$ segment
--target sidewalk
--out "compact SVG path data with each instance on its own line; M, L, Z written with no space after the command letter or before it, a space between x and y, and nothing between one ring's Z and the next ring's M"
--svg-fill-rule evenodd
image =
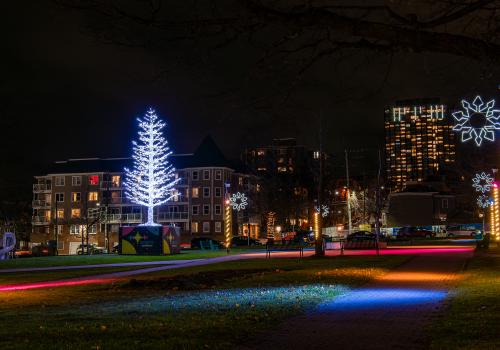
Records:
M472 257L472 252L455 253L457 252L416 256L408 262L385 275L379 280L362 288L357 289L337 299L323 304L308 314L289 319L275 329L263 334L255 341L239 348L243 349L360 349L426 349L429 341L425 333L425 327L434 315L439 312L443 303L468 258Z
M117 280L132 276L172 269L200 266L224 262L257 258L262 259L266 258L265 252L255 252L217 257L213 258L188 260L144 262L88 265L47 267L37 268L24 268L0 270L0 273L4 272L8 273L25 272L38 272L58 270L67 270L93 268L114 267L125 267L144 266L145 268L133 270L102 274L52 281L14 284L0 286L0 292L5 291L27 290L32 289L57 287L77 285L96 284L111 283ZM392 248L381 250L381 255L400 254L408 255L419 254L423 254L422 256L431 258L446 255L454 256L466 254L470 254L473 248L445 248L433 247L424 249L422 248L411 249L405 248L401 249L397 248ZM374 250L353 250L344 252L344 256L372 255L376 254ZM298 252L277 252L272 254L272 258L298 258ZM326 256L337 256L341 254L340 251L327 251ZM304 251L304 256L308 257L314 254L313 250ZM153 265L153 267L146 267Z

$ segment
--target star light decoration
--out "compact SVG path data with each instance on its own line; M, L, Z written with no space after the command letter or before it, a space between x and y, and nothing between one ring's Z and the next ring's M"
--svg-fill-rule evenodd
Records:
M457 124L453 128L454 131L461 132L461 139L463 143L473 139L479 148L484 140L495 142L495 130L500 130L500 125L499 121L500 115L500 110L493 109L495 105L495 100L493 99L486 103L485 104L480 96L476 96L472 103L465 100L461 101L463 107L463 111L459 111L452 113L452 114ZM480 118L479 124L471 123L471 118Z
M326 205L322 205L321 208L321 216L324 218L328 216L329 214L329 207ZM315 209L317 213L320 213L320 210L319 206L315 206Z
M472 185L475 189L477 192L481 192L483 194L490 192L491 188L493 185L494 180L492 176L491 175L484 172L480 172L482 173L477 173L475 176L472 180L473 184Z
M491 203L491 199L486 195L480 195L477 199L477 205L481 208L487 208Z
M248 204L247 196L243 193L238 192L233 194L232 194L230 198L230 203L234 211L235 210L240 211L240 210L244 210Z

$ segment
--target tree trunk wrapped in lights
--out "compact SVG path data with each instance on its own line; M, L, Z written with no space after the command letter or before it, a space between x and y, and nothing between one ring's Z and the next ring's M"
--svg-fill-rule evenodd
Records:
M127 198L136 204L146 206L148 210L147 222L142 225L154 226L159 224L154 223L153 214L153 208L163 204L174 197L174 186L181 179L175 179L175 170L168 160L168 158L172 153L169 148L166 140L163 136L162 130L166 124L157 117L154 110L149 109L143 118L138 118L139 126L139 141L133 141L133 169L124 168L126 177L124 184Z

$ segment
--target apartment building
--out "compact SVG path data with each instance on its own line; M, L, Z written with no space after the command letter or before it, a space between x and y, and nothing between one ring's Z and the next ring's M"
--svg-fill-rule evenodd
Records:
M386 170L388 186L392 191L401 191L407 182L416 181L424 181L429 175L437 175L444 166L455 162L455 136L452 130L453 125L447 114L446 106L440 103L439 99L419 99L399 101L385 110L385 144Z
M82 241L82 235L86 240L88 232L89 242L110 249L118 242L119 227L139 224L145 221L145 212L143 207L134 204L127 198L123 186L123 168L131 165L131 158L86 158L56 162L48 174L35 177L33 188L33 212L31 241L35 244L57 239L58 250L60 254L75 254ZM173 200L155 209L155 221L162 224L174 225L181 228L181 241L188 242L194 237L205 236L223 240L224 201L227 187L230 192L244 191L250 195L257 190L256 178L238 171L237 166L228 161L211 138L207 136L193 154L181 154L173 155L169 158L176 169L176 175L180 180L175 189ZM252 222L250 232L258 236L258 220ZM241 227L235 227L233 231L247 233Z

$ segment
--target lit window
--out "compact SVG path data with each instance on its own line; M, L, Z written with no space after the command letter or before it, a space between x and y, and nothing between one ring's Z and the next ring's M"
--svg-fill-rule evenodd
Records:
M240 186L243 185L243 178L241 177L238 178L238 183Z
M71 209L71 217L74 218L80 218L81 214L81 210L78 208L75 208Z
M91 201L97 201L98 199L98 193L97 191L93 191L88 193L88 200Z
M99 176L97 175L92 175L88 177L89 181L89 185L98 185L99 183Z
M55 185L58 186L64 186L65 184L65 177L63 176L56 176L55 179Z
M193 187L192 190L192 198L198 198L199 196L199 188L197 187Z
M216 221L215 224L215 232L219 232L218 233L222 231L222 223L220 221Z
M314 151L313 154L313 158L315 159L319 159L319 151Z
M73 203L77 203L81 201L81 193L79 192L72 192L72 201Z
M72 186L80 186L81 184L81 176L72 176Z
M59 219L63 219L64 217L64 209L57 209L57 218Z
M120 185L120 176L118 175L114 175L111 177L112 187L119 187Z
M88 229L88 233L91 234L96 234L97 232L97 226L95 223L94 225L90 225Z
M198 233L199 231L198 222L192 222L191 225L191 229L192 233Z
M258 156L264 156L265 154L265 150L258 150L257 153Z

